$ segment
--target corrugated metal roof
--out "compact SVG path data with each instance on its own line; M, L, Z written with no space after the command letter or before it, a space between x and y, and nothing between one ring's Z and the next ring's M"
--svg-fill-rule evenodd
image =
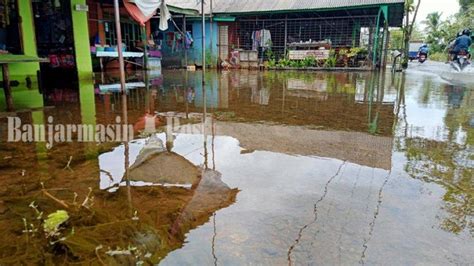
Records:
M306 10L312 10L338 8L364 6L390 4L403 4L405 0L213 0L213 9L214 13L242 13L265 12L289 11ZM200 0L167 0L166 4L178 7L200 11ZM209 6L206 2L205 13L209 13Z

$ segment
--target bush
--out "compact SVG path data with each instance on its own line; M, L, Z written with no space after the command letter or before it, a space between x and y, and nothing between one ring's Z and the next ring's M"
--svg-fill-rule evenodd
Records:
M332 68L336 66L337 62L337 57L334 50L332 50L330 51L330 55L329 57L324 64L324 67L328 68Z
M447 54L442 52L435 52L437 53L432 53L429 55L429 59L434 61L445 62L447 59Z

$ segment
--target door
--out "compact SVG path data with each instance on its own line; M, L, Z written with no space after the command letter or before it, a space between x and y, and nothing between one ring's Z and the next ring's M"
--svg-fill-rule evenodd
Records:
M220 61L228 61L229 55L229 35L228 30L229 32L228 26L219 26L219 57Z

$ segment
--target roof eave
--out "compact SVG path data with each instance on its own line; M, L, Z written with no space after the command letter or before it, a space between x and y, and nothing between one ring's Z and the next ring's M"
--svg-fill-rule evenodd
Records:
M225 15L233 15L237 16L246 15L250 15L273 14L295 13L308 12L325 12L332 11L349 10L358 9L373 8L377 8L383 6L403 6L403 3L386 3L382 4L363 5L353 6L340 7L326 8L303 9L276 10L254 11L232 12L214 12L214 14Z

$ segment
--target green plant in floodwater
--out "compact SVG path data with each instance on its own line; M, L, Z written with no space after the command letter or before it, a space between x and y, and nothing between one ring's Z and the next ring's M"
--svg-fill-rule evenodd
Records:
M317 61L315 57L314 56L311 56L307 57L301 61L302 68L303 67L313 67L317 65Z
M265 54L268 60L275 60L275 55L271 48L267 48L269 49L266 49Z
M285 58L282 58L278 61L277 66L280 67L286 67L290 66L291 61Z
M324 67L328 68L332 68L336 66L337 61L337 57L334 50L331 50L330 53L328 60L327 58L324 64Z
M52 236L57 235L60 226L69 219L69 216L67 212L63 210L59 210L55 212L50 214L49 214L47 218L44 222L44 231L49 235L47 236Z
M268 67L273 67L277 66L277 63L275 59L269 59L268 62Z
M36 204L35 206L35 201L34 201L30 203L29 207L35 210L35 211L37 215L37 220L41 220L43 216L43 212L41 212L38 210L38 206Z

